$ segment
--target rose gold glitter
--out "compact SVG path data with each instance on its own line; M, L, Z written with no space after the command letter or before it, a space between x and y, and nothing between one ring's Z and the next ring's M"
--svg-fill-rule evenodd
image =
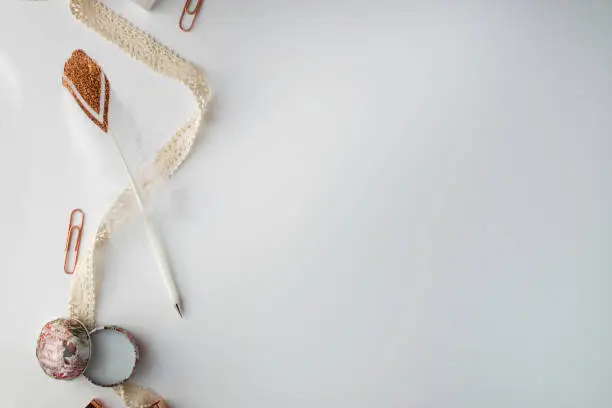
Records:
M62 84L73 96L85 114L104 132L108 132L108 110L110 98L110 84L106 76L99 65L82 50L75 50L72 55L66 62L64 68L64 76L62 79ZM94 112L99 114L102 108L104 112L102 122L95 118L82 103L66 80L67 77L70 80L81 97ZM102 77L104 78L105 84L104 107L100 106L100 98L102 90Z

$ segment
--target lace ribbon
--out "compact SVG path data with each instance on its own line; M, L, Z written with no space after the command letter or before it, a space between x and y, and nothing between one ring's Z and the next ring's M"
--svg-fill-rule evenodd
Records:
M162 149L157 152L154 163L155 183L169 179L183 162L190 152L195 139L203 121L207 105L211 97L211 92L203 72L197 67L113 11L97 0L70 0L70 9L77 19L111 42L119 46L126 53L149 66L152 70L182 83L190 89L197 103L197 112L176 132ZM105 244L119 225L129 216L133 192L128 187L120 195L103 217L98 227L93 241L84 262L79 263L72 282L69 305L70 316L82 322L91 330L95 325L95 304L96 300L95 277L97 249ZM132 384L125 384L114 388L116 393L120 396L128 408L148 408L162 405L161 398L154 391Z

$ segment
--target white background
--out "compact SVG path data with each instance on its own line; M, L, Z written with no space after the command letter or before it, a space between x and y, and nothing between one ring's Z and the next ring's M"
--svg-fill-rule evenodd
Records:
M157 219L168 242L188 317L181 322L170 306L139 223L128 224L106 252L99 302L99 324L121 324L139 336L146 353L135 380L156 389L176 408L283 408L612 407L612 322L609 316L612 260L612 3L608 1L523 1L207 0L194 32L185 35L176 28L183 0L162 0L151 14L123 0L107 3L206 70L215 96L208 122L191 157L157 197ZM154 74L72 18L66 1L10 1L0 7L0 181L1 185L0 386L3 407L83 407L92 396L102 397L111 408L121 404L110 391L95 388L82 379L66 384L46 378L35 360L35 339L46 320L66 315L69 280L61 271L67 212L76 206L86 209L88 240L108 201L99 199L97 179L84 176L88 164L73 146L60 102L62 64L74 48L82 48L99 61L141 127L153 153L195 109L186 89Z

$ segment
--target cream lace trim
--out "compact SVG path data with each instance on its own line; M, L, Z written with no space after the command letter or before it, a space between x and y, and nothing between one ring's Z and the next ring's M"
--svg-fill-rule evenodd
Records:
M175 52L132 24L97 0L70 0L70 8L76 18L136 59L144 63L156 72L181 82L191 90L197 103L197 112L176 132L165 146L155 156L155 180L148 181L166 180L171 177L188 155L203 121L207 105L211 97L211 92L203 72L193 64L181 57ZM97 250L110 238L113 232L128 216L132 193L128 187L117 199L105 215L99 225L93 242L85 260L78 265L72 283L69 305L70 316L81 321L91 329L95 324L95 274ZM132 384L126 384L115 389L128 408L147 408L160 399L154 392Z

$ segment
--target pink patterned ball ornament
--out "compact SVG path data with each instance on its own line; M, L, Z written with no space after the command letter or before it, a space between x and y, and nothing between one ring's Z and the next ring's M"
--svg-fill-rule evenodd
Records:
M36 353L37 358L42 369L50 377L61 380L71 380L77 378L84 372L88 365L91 353L91 341L87 328L79 321L72 319L65 319L61 318L49 322L45 324L38 339Z

